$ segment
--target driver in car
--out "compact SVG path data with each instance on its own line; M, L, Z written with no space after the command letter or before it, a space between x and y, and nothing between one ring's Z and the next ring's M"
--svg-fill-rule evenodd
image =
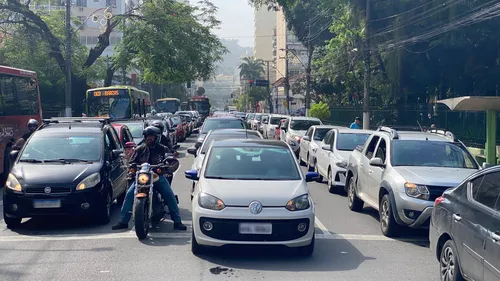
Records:
M149 126L143 130L144 143L135 148L130 163L135 163L139 165L147 162L153 165L157 165L162 161L165 154L169 151L168 148L160 144L161 130L158 128L153 126ZM163 175L159 175L159 179L155 184L155 186L169 207L171 219L174 223L174 229L181 230L187 230L186 226L182 224L176 199L174 193L167 180ZM131 218L135 192L135 183L133 183L127 192L125 198L121 211L119 222L111 228L114 230L127 229L128 227L128 223Z

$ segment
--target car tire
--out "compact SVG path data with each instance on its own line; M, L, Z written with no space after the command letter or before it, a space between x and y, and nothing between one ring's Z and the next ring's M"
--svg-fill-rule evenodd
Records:
M14 229L20 226L22 219L23 218L17 218L7 217L4 210L4 216L3 214L4 221L8 229Z
M113 200L112 199L112 194L109 190L105 190L98 207L97 212L97 220L99 224L104 225L108 224L110 222L111 216L111 205Z
M303 161L300 155L300 147L299 150L299 154L298 159L299 157L299 162L300 166L306 166L306 162Z
M307 170L308 172L312 172L314 171L314 167L312 166L311 165L311 161L309 160L311 160L308 156L307 163Z
M317 165L317 162L314 167L314 172L318 173L319 176L317 180L316 181L316 182L321 183L323 182L323 177L319 172Z
M440 264L440 281L463 281L465 280L461 272L461 270L457 255L458 253L455 246L454 241L450 239L446 241L441 250L439 262Z
M364 201L357 196L356 192L354 179L351 177L349 180L348 194L347 199L348 197L348 205L349 209L356 212L360 212L363 209Z
M204 253L205 248L197 243L194 233L194 229L193 228L192 233L191 250L194 255L199 255Z
M382 198L380 202L379 209L380 227L383 234L388 237L393 237L399 234L400 227L395 220L393 212L393 209L391 205L389 194L385 194Z
M339 194L340 194L340 190L341 190L339 186L335 185L334 178L333 180L333 175L331 170L329 167L328 172L328 184L327 182L328 188L330 193Z
M308 245L298 248L299 255L304 257L308 257L312 256L314 251L315 245L315 238L313 233L313 237L311 241Z

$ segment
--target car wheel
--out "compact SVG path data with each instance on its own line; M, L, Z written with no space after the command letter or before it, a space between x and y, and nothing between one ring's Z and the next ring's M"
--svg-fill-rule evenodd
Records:
M356 212L360 212L363 208L364 202L357 196L355 188L355 183L353 178L351 177L349 180L348 194L347 199L348 197L348 205L349 209Z
M7 226L7 228L12 229L14 229L20 226L22 219L23 218L17 218L7 217L4 210L4 216L3 214L4 221Z
M299 149L299 158L298 156L299 160L299 164L302 166L305 166L306 164L307 163L303 161L300 154L301 154L300 151L300 147Z
M399 231L399 226L395 220L390 201L389 194L385 194L382 198L380 202L379 209L380 224L381 230L384 235L388 237L392 237L397 235Z
M440 255L440 281L463 281L464 279L461 273L460 266L458 260L457 254L458 254L453 240L447 240L443 246Z
M314 252L315 244L315 238L313 233L313 237L309 245L302 247L298 248L299 254L301 256L308 257L312 256L313 252Z
M318 173L319 175L318 180L317 178L316 182L321 183L323 182L323 176L319 173L318 166L316 163L314 167L314 172Z
M204 248L204 247L198 244L195 237L194 232L194 230L192 230L192 237L191 246L191 250L194 255L199 255L203 253L205 249Z
M311 164L311 160L308 155L307 162L307 171L310 172L314 171L314 168Z
M338 194L340 193L340 189L336 184L335 186L335 182L333 178L333 174L330 168L329 167L328 174L328 184L329 192L332 193Z
M97 216L97 220L99 224L103 224L104 225L109 223L111 218L111 213L112 193L108 190L106 190L104 195L102 199L102 201L98 207Z

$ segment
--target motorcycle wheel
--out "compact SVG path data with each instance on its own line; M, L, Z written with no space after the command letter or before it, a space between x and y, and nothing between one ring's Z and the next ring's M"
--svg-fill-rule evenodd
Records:
M135 221L135 228L136 236L137 236L139 240L145 239L147 237L149 230L149 223L150 225L149 218L149 198L136 198L135 201L135 209L134 213Z

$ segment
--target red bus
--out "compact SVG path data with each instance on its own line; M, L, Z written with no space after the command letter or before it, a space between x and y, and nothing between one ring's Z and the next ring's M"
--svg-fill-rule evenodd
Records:
M211 107L210 102L208 98L204 96L193 96L191 97L190 97L188 102L188 106L191 110L198 111L203 120L207 117L209 116Z
M42 117L42 113L38 83L36 72L3 66L0 66L0 178L2 186L8 175L10 166L9 155L13 144L28 130L27 123L29 119L35 119L41 122Z

